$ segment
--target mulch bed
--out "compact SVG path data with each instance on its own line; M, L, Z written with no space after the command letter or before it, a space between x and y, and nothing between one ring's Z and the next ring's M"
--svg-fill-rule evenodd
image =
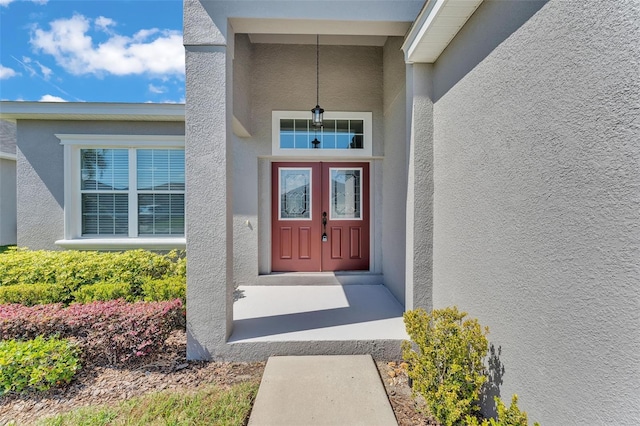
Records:
M163 390L175 390L188 391L201 385L214 383L223 387L246 381L260 381L266 363L212 362L186 361L186 336L184 331L174 331L166 343L166 348L161 355L146 363L123 368L86 364L70 385L63 388L52 389L45 393L13 394L0 397L0 426L14 420L19 425L32 423L38 419L69 411L75 408L91 405L113 404L133 397ZM417 410L419 402L412 397L406 374L395 361L376 361L377 365L399 425L403 426L416 425L437 425Z

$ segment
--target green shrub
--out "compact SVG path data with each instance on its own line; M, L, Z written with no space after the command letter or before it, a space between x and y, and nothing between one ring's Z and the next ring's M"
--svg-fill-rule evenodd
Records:
M84 303L88 303L96 301L106 301L119 299L123 299L129 301L133 301L134 298L132 294L131 287L128 283L98 283L94 284L88 285L81 287L73 293L73 298L75 302Z
M184 250L173 250L166 255L173 261L171 275L174 276L186 278L186 258Z
M132 250L121 252L71 251L34 251L19 248L15 250L10 250L0 254L0 285L31 284L57 284L66 288L71 292L82 286L103 282L129 283L135 295L146 277L159 279L184 273L183 252L174 251L168 254L159 254L144 250Z
M509 408L507 409L502 400L498 396L494 397L497 410L497 419L483 419L481 424L479 423L477 418L471 416L467 416L466 421L468 426L528 426L528 418L526 412L521 412L517 405L518 397L514 394ZM539 423L535 422L533 426L539 426Z
M459 312L455 306L428 313L421 309L405 312L404 317L405 326L412 342L405 341L402 345L404 359L409 363L408 374L413 381L413 389L422 395L431 414L440 422L447 426L461 424L463 419L478 409L476 404L483 384L486 380L483 362L488 350L487 327L484 331L476 319L465 319L467 312Z
M145 301L163 301L172 300L178 298L182 300L183 304L186 303L186 279L182 277L177 276L158 280L148 279L142 284L142 291Z
M28 306L32 306L38 304L43 304L54 303L64 301L70 297L69 293L61 286L53 284L16 284L18 285L0 286L0 304L19 303Z
M53 386L69 383L80 367L79 358L79 351L76 345L66 340L53 337L46 339L39 335L35 339L26 341L8 340L0 341L0 395L11 391L20 392L27 390L46 390Z

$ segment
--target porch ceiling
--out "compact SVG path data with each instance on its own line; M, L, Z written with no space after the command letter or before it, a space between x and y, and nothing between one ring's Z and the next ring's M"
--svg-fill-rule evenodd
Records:
M303 44L316 44L316 34L320 34L320 43L330 45L350 45L383 46L388 36L405 36L412 22L382 21L356 21L289 19L231 18L230 22L235 32L249 34L252 43Z

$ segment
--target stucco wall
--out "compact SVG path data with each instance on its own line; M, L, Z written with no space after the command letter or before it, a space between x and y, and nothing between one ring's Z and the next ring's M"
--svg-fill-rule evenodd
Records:
M0 158L0 245L16 244L16 160Z
M434 307L457 305L491 328L490 341L496 346L504 371L500 392L507 401L514 392L520 396L520 407L543 425L640 424L640 217L640 129L638 125L640 42L640 2L577 2L559 0L547 2L513 2L485 1L434 66L435 105L434 110Z
M16 163L15 159L16 149L16 127L15 122L6 120L0 120L0 245L16 244Z
M383 52L384 145L385 158L382 163L383 171L383 196L382 219L384 224L382 231L382 245L384 252L382 260L382 267L385 285L403 305L405 301L405 242L406 238L405 227L406 211L404 207L406 202L407 168L406 83L406 69L401 48L403 39L399 37L390 37L384 47Z
M233 112L234 118L242 126L244 131L250 134L252 133L251 124L251 73L252 45L247 34L240 34L235 37L234 45L233 66Z
M11 154L16 154L16 126L15 122L7 120L0 120L0 152Z
M53 242L64 238L64 189L63 148L55 133L95 134L153 134L184 135L184 123L171 123L165 122L153 123L129 122L55 121L20 120L18 124L17 139L18 150L17 187L18 245L34 249L60 249Z

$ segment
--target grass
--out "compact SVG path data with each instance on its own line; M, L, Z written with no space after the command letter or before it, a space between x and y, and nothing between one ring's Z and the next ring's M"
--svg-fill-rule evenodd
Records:
M164 391L130 399L113 406L96 406L77 409L68 413L42 420L37 424L47 426L60 426L71 425L76 426L125 425L129 426L138 425L217 425L240 426L245 424L258 388L258 383L248 382L237 384L226 390L214 385L203 386L191 393L172 391Z

